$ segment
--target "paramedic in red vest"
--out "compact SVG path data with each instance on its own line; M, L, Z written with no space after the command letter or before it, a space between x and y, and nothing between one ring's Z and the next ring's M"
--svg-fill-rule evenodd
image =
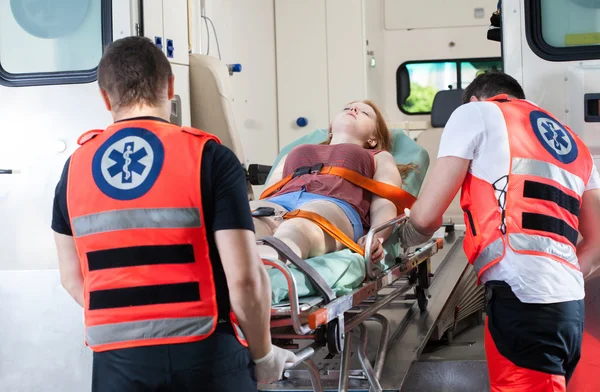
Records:
M273 382L282 376L285 362L295 362L295 354L271 345L270 332L270 283L258 255L247 197L245 172L233 152L220 144L218 139L201 131L170 124L170 101L174 95L174 80L170 64L165 55L146 37L128 37L115 42L106 49L98 67L98 83L107 108L115 120L106 130L86 133L79 140L80 146L68 160L56 190L52 227L55 232L62 285L85 311L85 342L93 351L92 391L257 391L256 382Z
M468 260L473 264L481 283L485 284L487 305L486 310L485 348L492 391L563 391L579 360L584 318L584 278L596 270L600 255L600 180L590 152L576 134L560 123L554 115L526 100L522 88L515 79L503 73L496 72L479 75L464 91L463 104L451 116L442 134L437 161L419 199L412 207L409 223L403 226L402 237L405 245L415 245L427 239L442 224L442 216L462 185L461 203L464 213L466 228L464 248ZM584 239L578 243L578 233Z

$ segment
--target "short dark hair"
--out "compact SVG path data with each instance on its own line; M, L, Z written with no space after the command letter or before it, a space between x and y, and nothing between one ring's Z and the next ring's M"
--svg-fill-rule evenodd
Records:
M463 104L469 102L471 97L474 96L480 99L490 98L502 94L506 94L514 97L518 99L525 99L525 95L523 90L519 83L514 78L507 74L499 71L490 71L479 75L472 81L464 91L462 95L462 100Z
M107 93L114 109L142 104L150 106L157 106L164 99L167 92L168 81L172 73L171 65L163 52L149 39L145 37L132 36L116 40L106 48L98 66L98 86Z

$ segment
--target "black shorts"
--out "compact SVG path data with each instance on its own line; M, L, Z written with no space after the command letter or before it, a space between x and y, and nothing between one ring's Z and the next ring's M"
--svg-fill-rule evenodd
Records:
M258 391L254 372L254 366L247 348L243 347L231 333L215 333L203 341L190 343L150 346L94 353L93 358L92 392L195 392L199 391L216 392L235 392Z
M517 366L551 374L564 375L568 383L580 358L582 337L584 324L584 300L545 304L533 304L521 302L514 294L509 285L504 282L491 281L486 283L486 311L488 318L488 328L499 352Z

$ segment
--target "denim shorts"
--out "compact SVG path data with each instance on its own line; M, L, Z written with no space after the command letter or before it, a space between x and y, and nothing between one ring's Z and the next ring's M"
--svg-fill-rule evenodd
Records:
M348 203L336 198L310 193L303 190L293 192L266 199L266 201L275 203L285 208L288 212L294 210L311 201L322 200L330 201L340 207L344 212L352 225L354 233L354 242L358 241L359 238L363 236L364 231L360 216L356 210Z

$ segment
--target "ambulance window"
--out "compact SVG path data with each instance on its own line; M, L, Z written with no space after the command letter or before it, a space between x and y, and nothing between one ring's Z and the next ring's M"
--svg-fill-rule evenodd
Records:
M86 83L96 80L96 69L105 45L111 41L112 21L111 0L65 0L39 1L33 0L9 1L0 1L0 84L11 86L25 86L59 84Z
M532 0L525 2L526 22L526 34L529 45L535 54L548 61L572 61L596 59L600 58L600 1L596 0Z
M434 61L432 62L417 62L405 63L399 67L397 78L398 92L398 105L401 111L407 114L426 114L430 113L434 97L439 90L456 88L457 84L457 66L456 62L444 62Z
M483 58L481 59L462 59L419 61L413 61L404 63L398 68L396 77L397 81L397 103L400 110L404 113L410 115L424 115L430 113L435 96L440 90L464 88L479 74L491 70L502 70L502 62L500 58Z

